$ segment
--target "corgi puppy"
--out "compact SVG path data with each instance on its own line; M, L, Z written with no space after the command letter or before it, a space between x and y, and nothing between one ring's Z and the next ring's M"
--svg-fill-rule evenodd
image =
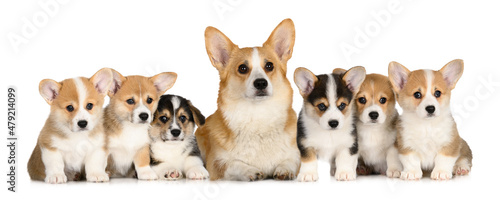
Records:
M324 74L316 76L312 72L305 68L296 68L294 75L294 80L304 100L304 104L299 116L297 127L297 142L301 157L301 166L297 181L315 181L318 179L317 164L317 157L331 162L331 168L330 173L338 180L354 180L356 177L356 168L358 157L358 146L354 115L355 112L353 100L365 78L365 68L358 66L351 69L345 72L341 69L335 69L332 74Z
M296 133L296 115L292 108L292 97L293 93L290 83L286 77L287 67L287 61L291 58L294 44L295 34L294 23L289 19L285 19L276 27L262 47L240 48L221 32L215 28L209 26L205 32L206 48L210 60L219 73L220 79L218 99L218 107L214 114L208 117L205 125L197 129L196 136L202 156L206 161L206 166L212 180L223 179L230 180L253 181L271 177L280 180L289 180L294 179L299 167L299 152L295 141Z
M432 170L430 177L435 180L446 180L451 179L453 175L466 175L470 172L472 165L472 153L467 143L460 137L455 123L450 110L450 101L451 93L463 72L464 64L462 60L458 59L448 63L438 71L428 70L422 70L410 71L402 65L396 62L389 63L389 78L397 95L397 100L403 111L398 121L397 146L399 153L399 157L403 166L403 170L401 174L401 179L408 180L417 180L421 178L423 173L422 170Z
M132 177L136 175L139 180L153 180L158 178L156 174L150 167L150 140L149 133L150 124L153 120L153 115L156 110L160 96L173 86L177 77L177 73L169 72L161 73L152 77L136 76L129 76L125 77L113 69L113 83L109 89L110 103L105 109L105 118L104 125L107 138L107 148L109 152L108 165L107 169L112 177Z
M51 107L50 114L38 138L37 144L33 151L28 163L28 172L32 180L43 180L48 183L64 183L70 180L80 180L85 178L85 170L87 175L87 180L92 181L105 181L109 180L108 176L105 171L106 162L99 162L106 159L104 150L105 140L103 124L103 114L102 109L105 97L111 84L112 78L112 73L111 69L103 68L90 78L79 77L58 82L48 79L42 80L39 85L39 90L41 95Z
M194 133L195 124L199 127L205 123L205 118L197 108L193 106L191 102L183 97L172 95L163 95L160 99L157 109L155 113L153 122L151 123L150 136L152 140L151 147L151 166L158 176L160 178L171 180L182 178L184 173L187 179L206 179L209 175L204 166L196 140Z
M396 103L395 95L388 77L378 74L368 74L355 98L356 104L356 127L358 135L359 155L358 168L357 173L363 175L368 175L372 173L385 174L389 177L400 177L400 173L402 169L398 156L398 152L395 146L396 134L396 129L395 125L398 117L398 113L395 107Z

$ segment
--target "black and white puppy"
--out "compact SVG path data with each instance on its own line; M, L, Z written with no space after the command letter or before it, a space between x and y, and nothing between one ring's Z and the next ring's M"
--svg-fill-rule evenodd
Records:
M356 177L356 168L358 156L357 132L356 132L354 115L355 111L353 108L354 103L352 100L359 89L365 78L366 73L364 67L354 67L347 71L340 69L335 69L332 74L315 75L310 71L305 68L297 68L294 74L294 80L304 100L304 104L299 116L297 128L297 141L301 156L301 167L298 176L298 181L316 181L318 178L317 165L317 157L331 162L331 174L338 180L354 180Z
M173 95L163 95L160 99L157 110L154 115L154 119L151 124L150 135L152 142L150 147L151 151L151 166L158 176L163 179L175 180L183 177L183 173L189 179L205 179L209 177L208 171L205 169L196 140L194 133L195 125L202 126L205 122L205 118L197 108L192 105L190 101L182 97Z

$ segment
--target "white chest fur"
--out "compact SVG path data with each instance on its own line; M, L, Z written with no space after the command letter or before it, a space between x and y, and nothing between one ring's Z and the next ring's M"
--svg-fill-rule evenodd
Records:
M115 136L110 136L108 146L109 152L113 159L116 169L115 169L118 174L125 175L128 171L133 162L134 157L139 149L150 143L150 139L148 134L149 124L134 124L126 122L123 126L121 133Z
M307 147L312 147L316 150L317 156L321 159L329 161L335 157L339 151L350 148L355 141L355 137L351 134L354 128L351 124L353 123L352 117L348 117L345 121L345 125L339 130L331 131L333 130L326 130L321 127L318 122L311 119L303 114L301 119L303 123L305 128L306 138L303 144Z
M431 119L420 119L414 114L407 114L403 113L401 117L401 126L405 128L401 134L403 145L415 151L421 161L422 168L427 169L432 169L434 165L434 159L441 148L451 142L452 136L452 128L454 123L451 115L444 114L439 117Z
M383 124L379 124L367 125L361 122L357 122L358 139L359 151L360 155L365 163L369 165L375 165L373 166L384 168L379 170L385 171L387 153L389 148L394 145L396 138L396 131L388 126L389 121Z
M154 154L154 159L161 162L161 164L170 169L183 169L184 163L189 154L190 150L188 146L189 141L184 141L181 143L176 144L161 142L160 140L159 142L155 142L151 144L151 150Z
M104 144L104 138L103 134L96 134L95 137L89 138L89 132L82 132L80 133L68 133L66 138L52 137L52 146L57 148L63 157L63 160L65 165L65 169L71 171L80 171L84 164L86 156L95 148L101 148Z

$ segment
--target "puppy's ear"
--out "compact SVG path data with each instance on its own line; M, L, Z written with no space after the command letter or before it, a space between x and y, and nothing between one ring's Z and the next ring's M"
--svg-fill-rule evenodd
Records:
M163 94L169 89L173 86L177 78L177 74L173 72L164 72L149 78L152 80L156 89L158 94L161 95Z
M464 64L463 60L459 59L455 59L446 64L443 68L438 71L442 73L442 74L445 81L447 85L450 89L454 89L456 84L462 75L463 73L464 68Z
M392 85L395 92L398 93L403 89L406 84L407 83L410 72L408 69L399 63L394 61L393 61L389 63L388 74L389 79Z
M49 79L45 79L41 81L39 85L39 91L41 95L46 101L50 106L55 98L56 99L58 95L62 85L59 83L53 80Z
M193 115L194 119L195 122L198 127L203 126L205 123L205 118L202 114L199 109L198 109L192 105L191 101L188 100L187 103Z
M91 81L95 88L98 93L102 95L106 95L107 94L112 82L113 82L113 73L111 69L109 68L102 68L92 76L89 80Z
M294 81L298 88L300 93L303 97L307 97L312 91L314 88L315 84L318 80L316 76L312 72L305 68L301 67L300 67L295 70L294 75Z
M113 69L109 68L111 70L112 74L112 78L108 91L108 96L111 97L115 95L121 87L123 83L126 79L125 77L120 74L120 73Z
M364 80L366 76L366 71L364 67L360 66L357 66L350 69L343 74L342 79L346 84L349 90L350 90L355 94L359 91L360 87Z
M345 73L346 71L347 73L347 70L340 68L335 68L332 72L332 74L341 75Z
M212 64L217 70L222 71L227 65L231 56L232 51L238 47L237 45L233 44L231 40L219 30L210 26L205 29L205 41L207 53L209 57Z
M275 28L268 39L262 46L268 46L272 48L277 55L281 62L285 63L291 58L293 50L295 39L295 29L293 21L290 19L285 19Z

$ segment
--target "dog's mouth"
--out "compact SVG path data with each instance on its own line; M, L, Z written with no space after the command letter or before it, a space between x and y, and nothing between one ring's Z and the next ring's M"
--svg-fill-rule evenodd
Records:
M164 143L165 142L181 142L185 140L182 138L173 138L171 139L162 139Z
M257 90L255 93L255 97L267 97L268 96L268 92L265 90Z

